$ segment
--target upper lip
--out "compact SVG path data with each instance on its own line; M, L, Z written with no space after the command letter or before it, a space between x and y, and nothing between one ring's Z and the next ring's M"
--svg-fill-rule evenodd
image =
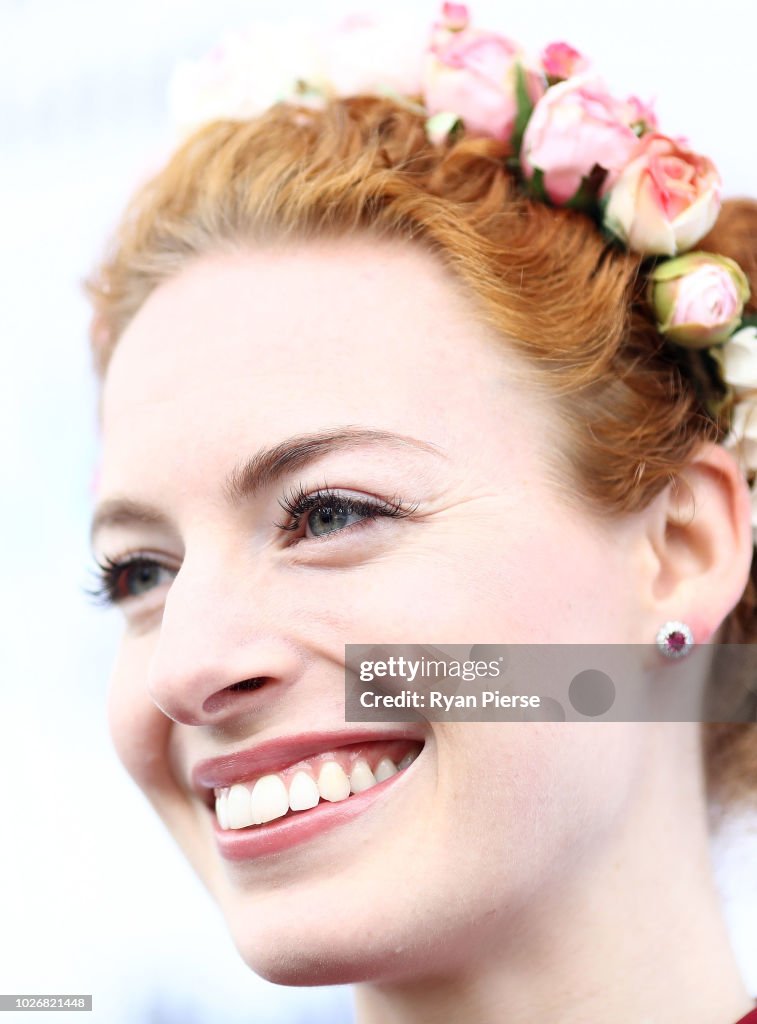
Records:
M365 729L334 732L310 732L272 738L242 750L198 762L191 771L192 788L207 802L211 796L214 788L224 788L246 779L280 771L293 764L308 757L362 742L374 742L405 739L423 742L423 738L418 731L408 728L389 731L369 731Z

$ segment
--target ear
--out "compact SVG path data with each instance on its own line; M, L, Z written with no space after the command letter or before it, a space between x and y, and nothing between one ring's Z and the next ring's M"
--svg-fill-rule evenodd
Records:
M690 625L695 643L707 643L741 598L748 581L753 551L750 492L743 473L733 456L720 445L708 442L701 447L694 458L648 509L645 533L648 572L644 576L642 601L645 611L647 636L654 636L660 625L669 620L681 620Z

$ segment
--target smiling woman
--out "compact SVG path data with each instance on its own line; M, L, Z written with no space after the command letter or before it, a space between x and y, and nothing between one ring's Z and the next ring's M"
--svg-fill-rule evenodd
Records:
M348 723L345 719L345 644L648 644L668 622L667 654L688 629L696 646L757 640L749 483L727 443L729 406L716 386L714 354L675 351L646 301L650 255L611 244L596 226L599 194L565 210L532 191L545 169L520 174L512 154L531 152L522 112L570 93L576 51L558 51L528 77L509 43L496 52L516 69L516 125L501 105L489 136L473 116L427 123L434 97L338 96L278 103L254 118L214 120L196 131L134 199L110 254L91 281L103 448L92 543L102 571L100 597L123 608L125 628L111 683L110 722L118 753L219 903L242 957L258 974L285 985L355 983L358 1024L558 1020L722 1024L753 1018L722 916L709 859L707 801L754 797L755 726L722 722L447 721L421 715L403 722ZM757 220L754 203L728 204L713 228L715 198L686 171L686 190L667 184L665 245L678 246L699 202L701 248L732 259L717 282L720 316L740 324L732 299L756 264L744 219ZM652 112L614 106L606 96L602 106L627 160L649 146ZM602 174L575 180L581 190L623 180L617 146L604 139ZM464 7L446 4L434 51L469 32ZM614 231L644 234L616 195ZM687 156L662 156L655 174L675 178Z

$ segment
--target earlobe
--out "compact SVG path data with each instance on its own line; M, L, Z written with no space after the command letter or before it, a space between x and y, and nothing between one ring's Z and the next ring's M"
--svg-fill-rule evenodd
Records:
M695 643L708 642L741 597L748 581L753 551L750 496L744 475L732 455L721 446L707 442L661 496L648 523L648 540L656 555L649 596L657 621L680 620L690 623Z

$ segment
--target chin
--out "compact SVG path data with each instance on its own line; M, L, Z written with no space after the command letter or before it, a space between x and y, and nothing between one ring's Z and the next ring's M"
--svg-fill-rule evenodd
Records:
M249 926L245 929L232 931L232 936L240 956L253 972L272 983L292 987L352 984L395 975L400 971L400 957L397 952L379 948L368 941L359 944L337 940L332 929L326 929L318 935L307 933L295 925L284 934L266 927L253 932Z
M419 965L408 960L407 954L413 943L406 929L417 938L418 928L394 916L390 923L380 914L372 915L365 912L377 906L372 897L351 915L347 904L316 912L311 907L303 914L303 907L285 910L272 907L270 899L253 902L246 908L238 903L231 911L225 910L226 921L239 954L250 969L270 982L285 986L310 986L350 984L381 979L400 978L409 971L413 974Z

